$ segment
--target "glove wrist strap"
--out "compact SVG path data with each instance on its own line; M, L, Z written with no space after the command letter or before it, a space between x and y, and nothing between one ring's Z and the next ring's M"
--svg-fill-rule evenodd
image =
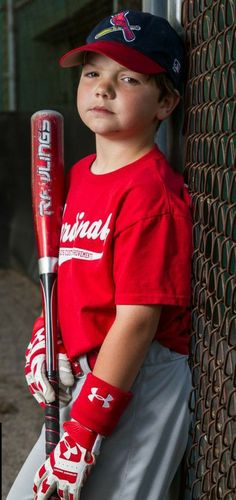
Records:
M81 425L79 422L75 421L66 421L63 425L64 430L70 435L75 442L80 444L83 447L89 451L91 451L92 450L97 437L97 433Z
M44 319L41 315L40 317L37 317L36 320L35 320L33 325L31 338L34 339L35 334L42 328L44 328L45 324Z

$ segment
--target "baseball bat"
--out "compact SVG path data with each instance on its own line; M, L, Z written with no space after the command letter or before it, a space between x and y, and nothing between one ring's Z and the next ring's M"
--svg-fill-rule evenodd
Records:
M38 259L38 268L41 287L43 311L45 323L46 357L46 371L48 380L53 387L56 395L55 402L46 404L45 415L45 425L46 457L50 454L60 439L59 426L59 410L58 387L57 360L57 271L61 224L64 196L64 184L63 117L60 113L50 110L42 110L33 114L31 118L32 158L32 198L34 225Z

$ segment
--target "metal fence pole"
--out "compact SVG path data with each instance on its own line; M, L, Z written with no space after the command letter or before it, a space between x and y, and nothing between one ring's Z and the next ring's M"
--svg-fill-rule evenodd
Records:
M7 0L7 26L8 48L8 111L16 111L16 72L15 49L15 42L14 19L14 9L13 0Z
M182 132L183 120L184 113L183 112L183 99L171 117L167 120L163 122L158 132L156 139L157 144L164 153L174 168L181 171L183 170L184 156L183 152L184 148ZM184 37L184 31L181 24L181 18L182 0L162 0L158 1L150 0L143 0L142 5L142 10L167 19L181 37Z

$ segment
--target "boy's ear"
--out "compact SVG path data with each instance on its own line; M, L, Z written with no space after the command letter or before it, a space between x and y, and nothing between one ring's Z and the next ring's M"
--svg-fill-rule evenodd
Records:
M178 104L180 100L180 96L176 94L171 94L169 93L164 96L158 103L156 116L159 121L161 121L169 117L172 113Z

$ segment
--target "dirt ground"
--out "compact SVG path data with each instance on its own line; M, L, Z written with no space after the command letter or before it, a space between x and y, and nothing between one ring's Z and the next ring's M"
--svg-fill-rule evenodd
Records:
M39 287L18 271L0 269L0 336L1 340L0 355L0 420L2 424L2 459L3 463L2 480L2 499L4 500L16 475L35 441L43 421L43 411L33 399L28 390L24 375L24 353L30 338L33 321L40 311L41 305L41 299Z

